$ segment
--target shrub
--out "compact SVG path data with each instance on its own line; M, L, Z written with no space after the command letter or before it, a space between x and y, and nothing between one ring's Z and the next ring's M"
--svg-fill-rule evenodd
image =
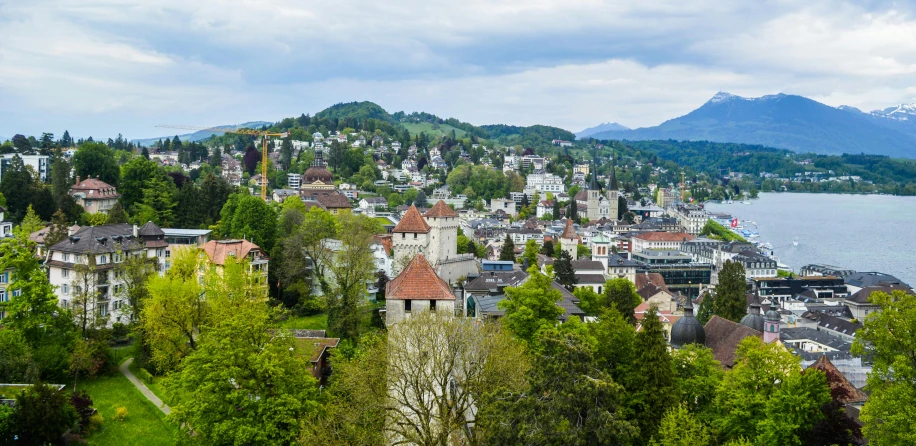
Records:
M79 416L79 424L82 431L85 431L90 425L91 418L97 411L92 407L93 403L90 396L84 391L74 392L71 396L70 401Z
M154 378L152 374L147 370L144 368L139 368L137 372L137 374L141 380L142 380L148 384L152 384L154 382Z
M18 395L16 407L13 417L12 424L16 429L22 444L55 444L59 442L65 432L73 427L79 420L79 416L67 396L63 391L38 383Z
M102 414L97 412L91 416L89 420L89 423L86 429L86 433L90 433L100 429L104 421Z
M120 422L124 420L128 413L127 407L117 407L115 415L115 419Z

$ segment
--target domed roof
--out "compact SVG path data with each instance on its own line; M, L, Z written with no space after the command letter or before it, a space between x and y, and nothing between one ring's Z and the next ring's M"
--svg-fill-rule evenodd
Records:
M766 312L765 316L766 320L771 321L778 321L782 318L778 312L771 308L770 310Z
M703 327L693 314L693 307L689 297L684 308L684 316L677 320L672 327L671 332L671 345L677 348L693 343L701 345L705 345L705 331Z
M312 166L306 170L303 176L305 183L313 183L317 181L321 181L322 183L329 184L333 182L333 177L331 173L325 167L321 166Z
M758 331L763 332L764 330L764 319L760 312L760 305L755 302L750 305L749 313L741 319L740 324L744 325Z

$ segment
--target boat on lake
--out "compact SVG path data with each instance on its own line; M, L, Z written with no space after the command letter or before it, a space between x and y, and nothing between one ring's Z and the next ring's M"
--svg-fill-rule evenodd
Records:
M798 236L793 239L792 245L797 247L799 244Z

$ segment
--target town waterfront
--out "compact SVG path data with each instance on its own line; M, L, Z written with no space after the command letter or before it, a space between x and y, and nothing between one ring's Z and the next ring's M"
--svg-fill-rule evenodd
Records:
M725 212L740 219L744 228L759 231L761 242L770 242L780 262L790 266L796 273L804 264L821 263L862 271L878 271L891 274L912 285L916 282L916 197L876 195L811 194L806 193L761 193L759 199L751 200L749 206L736 201L732 204L709 203L706 207L710 212ZM793 246L793 240L797 237L799 246ZM756 223L756 229L746 219Z

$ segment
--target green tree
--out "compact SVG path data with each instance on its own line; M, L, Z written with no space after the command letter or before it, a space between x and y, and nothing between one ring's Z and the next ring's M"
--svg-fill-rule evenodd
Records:
M288 444L294 442L299 434L303 417L318 410L316 382L309 372L308 358L312 355L314 347L310 344L297 344L288 332L277 329L273 322L274 315L266 301L266 286L251 273L247 263L229 261L221 274L210 274L207 280L208 299L214 299L213 308L217 313L205 330L200 333L197 348L182 361L181 367L165 381L166 393L173 402L171 414L167 418L182 428L184 442L196 444Z
M64 433L73 427L79 418L77 412L71 404L70 399L63 389L58 390L39 382L16 396L16 409L13 414L11 424L18 436L17 443L41 445L48 444L60 444Z
M120 202L116 202L109 210L107 214L107 224L119 224L128 223L129 217Z
M721 365L713 356L711 349L695 344L688 344L672 352L672 359L676 373L677 386L683 407L705 420L712 418L712 410L716 392L724 375Z
M0 381L6 383L33 382L37 377L38 371L31 357L31 350L25 338L19 330L6 329L0 331Z
M87 142L81 145L73 156L73 166L76 175L84 179L91 178L97 178L106 183L115 187L119 187L120 171L114 153L108 146L102 143Z
M263 200L259 197L248 195L243 195L239 199L231 220L232 228L229 236L240 239L244 238L258 245L265 252L270 252L275 244L277 232L277 216L273 209Z
M545 241L543 246L541 250L541 253L548 257L553 257L554 253L554 245L552 241L548 240L546 241Z
M558 220L563 216L561 216L559 199L554 198L552 208L553 217L553 220Z
M18 154L14 155L5 169L0 180L0 193L5 197L7 212L6 217L10 219L14 222L19 222L24 218L27 208L32 204L34 188L35 189L32 176L26 168Z
M121 195L120 201L127 210L132 210L136 204L140 203L144 198L144 190L150 187L149 181L155 179L161 180L161 183L152 184L160 188L166 182L171 182L165 171L158 166L156 162L143 157L136 157L121 167L121 180L117 190Z
M540 248L535 240L528 240L526 243L523 258L529 266L538 266L537 256Z
M156 223L159 227L170 227L174 222L174 209L176 205L175 196L177 192L173 182L154 177L147 181L143 190L143 200L135 206L137 210L133 217L136 224L141 225L149 221Z
M615 445L631 443L639 434L638 428L624 419L621 397L625 390L596 366L590 349L582 338L575 333L560 334L555 330L546 330L538 339L539 347L527 375L530 387L527 391L505 394L496 402L481 409L476 421L488 432L488 443L495 444Z
M518 287L506 287L505 292L506 299L498 303L499 308L505 311L504 325L519 338L530 344L534 342L537 332L544 327L553 327L564 312L556 303L563 297L560 291L552 288L552 278L540 272L536 266L531 266L528 271L529 275L528 280Z
M514 247L514 243L509 235L507 234L500 252L499 259L501 261L515 261Z
M212 173L208 173L202 182L200 188L200 201L199 205L205 216L205 224L210 225L214 224L220 220L221 216L221 211L233 190L233 187L228 183L226 179L217 176Z
M635 324L635 308L643 301L637 292L634 284L625 278L615 278L606 281L602 294L586 295L584 300L580 300L580 307L589 314L599 314L605 309L613 307L625 317L631 324Z
M658 433L651 443L654 446L707 446L712 444L712 438L708 427L707 427L692 414L683 403L672 408L666 412L660 423Z
M737 322L747 314L747 302L746 298L747 288L744 266L739 262L730 260L725 262L718 276L719 278L714 295L712 313L726 319Z
M573 290L578 281L575 274L575 270L572 265L572 258L568 252L564 250L561 250L555 261L553 266L556 277L556 281L569 290Z
M19 226L16 230L20 232L26 237L44 227L40 217L36 214L31 205L27 207L26 213Z
M635 422L639 429L643 442L647 444L657 432L660 420L676 401L678 391L675 380L675 372L662 325L658 318L657 308L653 305L643 318L641 330L636 334L635 345L636 355L634 360L633 375L627 386L631 393L628 405L635 415Z
M69 190L73 183L70 176L71 168L69 164L63 156L59 149L54 154L53 162L51 168L51 183L54 200L58 207L62 207L63 202L69 197Z
M912 427L912 414L916 413L916 332L913 325L916 320L916 296L899 290L891 293L873 292L868 301L879 306L881 311L873 312L866 317L863 328L857 332L853 352L858 355L871 354L873 359L873 371L868 375L867 387L870 392L869 398L861 412L860 419L863 424L863 432L872 445L912 444L916 441L916 434Z
M705 325L713 315L713 305L714 297L709 292L705 293L697 311L697 319L701 324Z
M334 254L333 260L328 266L333 282L328 298L328 327L331 332L340 337L353 340L358 338L360 325L360 309L367 291L367 284L374 276L376 269L371 244L375 235L382 231L380 224L375 220L363 215L345 213L337 216L338 224L337 233L343 247Z

